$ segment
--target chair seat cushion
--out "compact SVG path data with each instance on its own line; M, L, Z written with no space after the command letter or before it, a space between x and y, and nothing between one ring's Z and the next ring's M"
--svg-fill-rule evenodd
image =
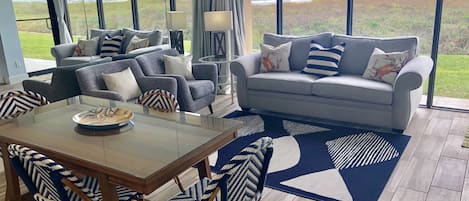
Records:
M78 56L76 57L68 57L61 60L61 64L59 65L64 66L75 65L79 64L88 63L97 60L101 59L101 57L99 56Z
M171 199L171 201L178 201L182 200L193 201L197 201L202 200L202 196L207 187L211 180L207 178L203 178L205 179L200 180L191 186L184 192L182 192L178 194ZM220 201L220 193L218 193L216 198L213 200L217 201Z
M206 96L214 92L215 88L215 87L212 81L208 80L187 80L188 85L193 99L198 99Z
M248 78L247 83L247 88L250 89L268 91L286 93L298 94L307 95L311 95L312 85L318 78L318 76L306 74L304 74L298 71L293 72L280 72L262 73L253 75Z
M359 101L377 104L384 104L389 105L392 103L393 91L393 87L389 84L376 81L370 80L365 79L360 76L346 75L341 76L327 77L319 79L313 83L312 88L312 92L314 95L331 98L335 98L344 100L348 100Z

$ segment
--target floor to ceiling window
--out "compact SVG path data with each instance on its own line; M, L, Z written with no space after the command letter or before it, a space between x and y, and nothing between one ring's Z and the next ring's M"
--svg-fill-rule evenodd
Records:
M283 0L283 34L292 35L302 35L313 34L323 32L331 32L345 34L346 32L347 2L346 0Z
M445 0L443 6L443 13L442 17L440 37L435 86L433 105L436 106L448 107L469 110L469 1L461 0Z
M98 28L99 26L97 12L96 0L79 0L75 1L68 1L68 8L71 27L71 31L75 42L78 39L85 39L89 38L89 30L94 28Z
M276 25L277 27L276 18L276 1L257 0L245 1L246 15L246 29L248 37L250 43L252 40L251 46L253 50L258 50L260 44L263 40L263 33L276 33Z
M131 1L129 0L103 0L104 13L104 17L106 26L106 29L114 29L129 28L133 28L133 22L131 5Z
M166 30L166 21L165 14L168 9L169 11L169 4L168 0L137 0L140 29L143 30Z
M186 28L184 31L184 49L186 53L190 53L191 51L192 43L193 25L192 27L193 21L193 3L192 5L193 0L177 0L176 3L176 10L180 11L184 11L186 15L186 24L187 22Z
M54 44L54 43L49 16L48 5L46 0L39 0L35 1L27 0L13 0L19 35L26 67L27 71L30 72L49 67L49 65L54 65L53 58L50 53L50 49Z

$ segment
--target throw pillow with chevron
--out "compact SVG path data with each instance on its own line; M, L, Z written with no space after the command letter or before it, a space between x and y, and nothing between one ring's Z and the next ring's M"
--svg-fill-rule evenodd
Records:
M37 107L44 105L49 104L49 101L43 96L41 94L30 91L23 91L20 90L16 91L11 91L1 94L0 95L0 119L11 119L15 118L32 110Z
M157 90L150 90L146 92L142 95L138 97L136 103L161 112L176 112L179 108L179 106L176 98L174 95L167 91L159 89L155 89Z

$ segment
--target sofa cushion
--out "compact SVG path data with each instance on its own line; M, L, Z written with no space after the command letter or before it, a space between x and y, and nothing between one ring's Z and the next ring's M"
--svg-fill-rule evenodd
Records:
M61 62L60 66L68 66L80 64L92 62L98 60L102 58L99 56L82 56L80 57L67 57L62 59Z
M264 34L264 44L267 44L276 47L280 45L291 41L292 43L289 60L290 65L290 69L293 71L297 70L301 70L305 67L310 47L310 41L314 40L321 45L325 47L331 47L332 33L321 33L316 35L302 36L297 36L279 35L267 33L268 34Z
M206 96L209 94L214 92L215 87L212 81L208 80L189 80L187 81L193 100L198 99Z
M389 105L392 103L393 93L393 87L386 83L370 80L365 79L360 76L348 75L341 75L343 76L328 77L322 78L315 81L312 85L312 94L323 97L340 99L345 100L351 100L377 104L385 104Z
M418 41L418 37L407 37L385 38L376 38L355 36L341 35L334 35L332 41L332 45L336 45L338 44L345 43L346 47L344 52L339 66L340 74L345 74L362 75L366 68L369 60L374 48L378 48L386 52L396 52L409 51L409 60L415 57L417 53Z
M249 77L247 81L247 85L248 89L268 91L286 93L298 94L307 95L311 95L312 85L314 81L318 79L318 76L306 74L296 71L294 72L277 72L256 74Z

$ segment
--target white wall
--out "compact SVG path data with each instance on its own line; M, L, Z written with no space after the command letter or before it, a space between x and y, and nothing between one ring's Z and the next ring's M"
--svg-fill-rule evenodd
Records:
M28 77L26 71L25 65L17 29L16 20L13 4L11 0L0 0L0 67L0 84L12 84L20 82Z

